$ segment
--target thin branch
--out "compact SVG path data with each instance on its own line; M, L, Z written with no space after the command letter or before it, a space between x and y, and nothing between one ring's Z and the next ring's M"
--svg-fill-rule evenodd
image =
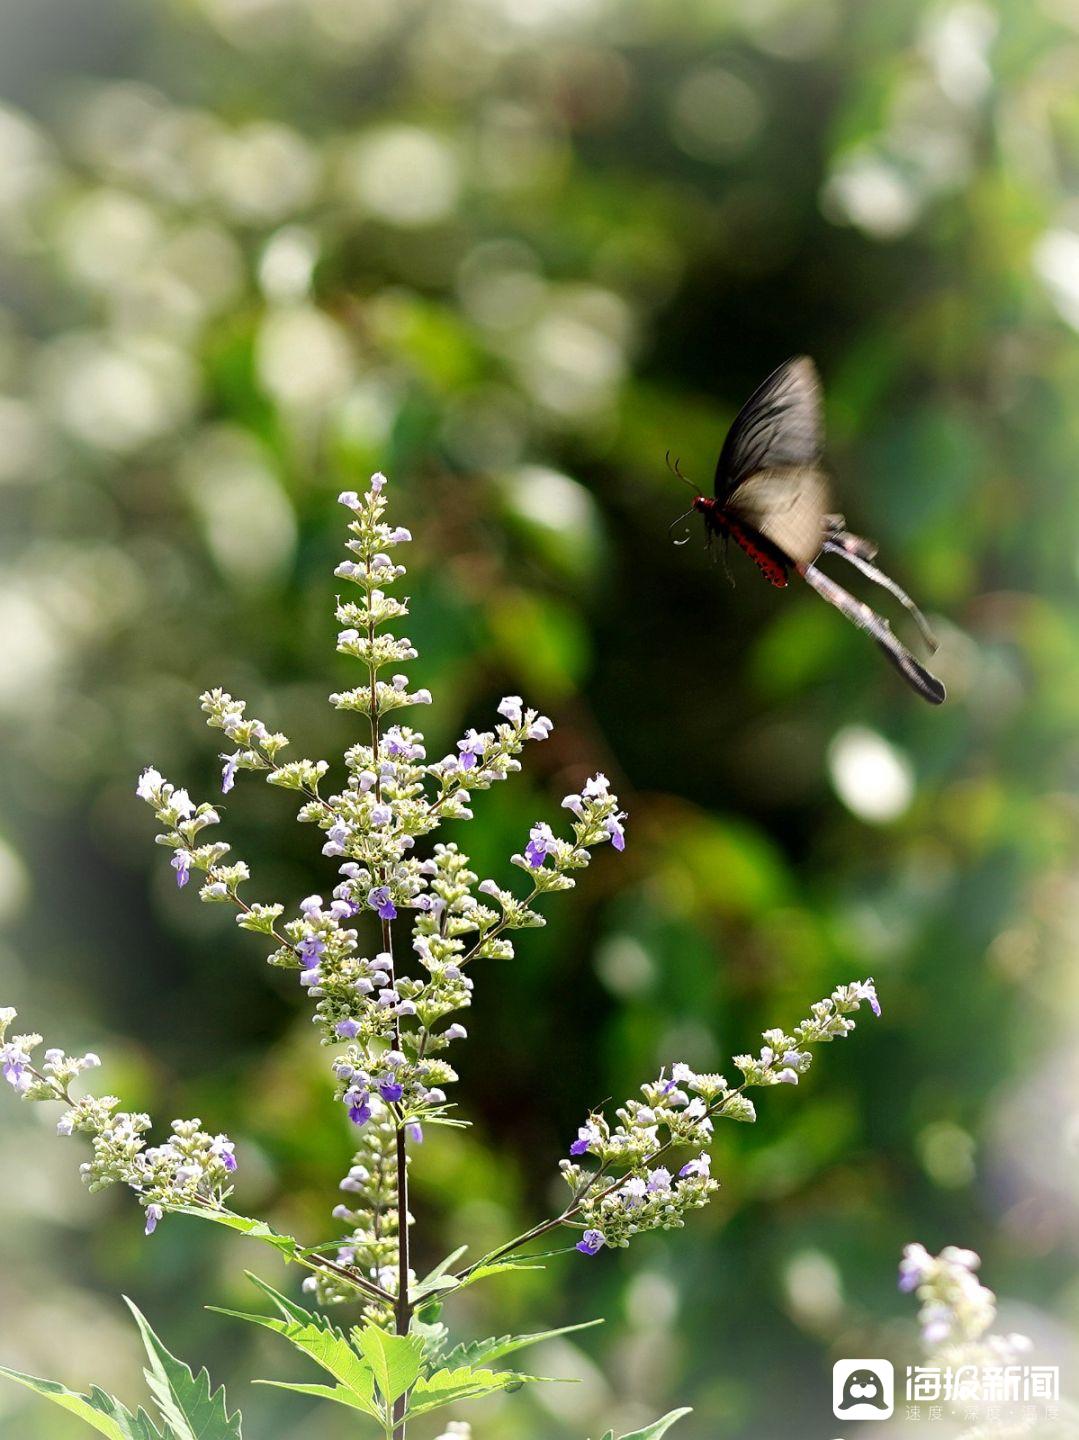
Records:
M603 1173L605 1166L601 1166L600 1170L590 1177L585 1192L578 1191L568 1207L559 1215L538 1224L528 1231L485 1255L455 1276L458 1281L464 1281L481 1267L493 1263L522 1246L575 1218L586 1199L598 1203L619 1188L625 1181L629 1172L618 1177L597 1194L591 1194L593 1185ZM707 1109L705 1119L720 1115L727 1103L746 1089L749 1082L744 1080L741 1085L727 1092ZM650 1165L667 1153L679 1143L672 1137L640 1161L641 1166Z

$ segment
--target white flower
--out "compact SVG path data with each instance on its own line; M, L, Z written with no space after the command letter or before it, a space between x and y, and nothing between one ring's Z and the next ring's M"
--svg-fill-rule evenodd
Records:
M519 726L522 720L523 710L523 699L519 696L508 696L502 698L496 712L504 717L515 726Z
M164 778L159 771L152 767L147 767L140 776L136 791L137 796L147 801L154 801L159 793L164 782Z
M181 788L174 791L169 802L170 806L183 818L188 818L194 811L194 806L186 789Z

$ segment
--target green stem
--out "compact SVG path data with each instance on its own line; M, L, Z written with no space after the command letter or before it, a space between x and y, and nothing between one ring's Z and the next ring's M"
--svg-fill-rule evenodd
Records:
M396 1166L398 1233L398 1288L394 1306L395 1328L399 1335L407 1335L411 1317L409 1297L409 1231L407 1153L407 1137L404 1125L398 1113L396 1136ZM369 718L373 761L376 776L375 787L376 798L381 804L382 790L380 767L380 733L376 667L368 664L370 698ZM406 1440L407 1394L394 1402L392 1440ZM392 921L382 919L383 952L390 956L390 985L397 984L393 959ZM401 1050L400 1018L395 1015L393 1031L394 1049ZM370 613L369 595L367 629L369 644L373 647L376 627ZM380 869L379 880L382 885L388 884L388 870L385 866ZM365 559L369 568L371 558L368 554Z

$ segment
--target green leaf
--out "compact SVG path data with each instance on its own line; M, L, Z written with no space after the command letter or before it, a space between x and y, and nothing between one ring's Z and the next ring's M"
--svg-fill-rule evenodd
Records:
M365 1358L373 1373L375 1383L387 1406L391 1407L418 1379L422 1366L422 1340L416 1335L399 1336L382 1330L377 1326L370 1324L352 1331L352 1339Z
M660 1440L676 1421L692 1413L690 1408L680 1408L641 1430L636 1431L621 1437L621 1440Z
M295 1317L279 1319L269 1316L244 1313L218 1307L207 1307L218 1313L262 1327L281 1335L328 1373L353 1396L357 1407L376 1418L381 1418L373 1398L374 1376L372 1370L356 1352L341 1333L322 1317L294 1306L282 1296L277 1296L275 1302L280 1306L287 1306L286 1315L296 1311ZM270 1287L260 1283L260 1288L269 1291Z
M463 1279L456 1288L465 1288L481 1280L505 1273L526 1270L543 1270L545 1266L524 1261L511 1261L505 1260L479 1266Z
M205 1367L195 1376L190 1368L167 1350L133 1302L125 1296L125 1301L136 1321L150 1362L144 1374L164 1421L178 1440L241 1440L241 1417L239 1411L230 1416L227 1411L224 1387L212 1393L209 1375Z
M433 1294L455 1290L460 1288L460 1283L454 1275L440 1275L432 1277L421 1282L410 1290L409 1297L413 1306L421 1303L426 1298Z
M414 1305L428 1295L437 1291L458 1288L457 1277L446 1274L450 1267L463 1257L469 1246L464 1245L451 1252L410 1290L410 1301Z
M311 1311L279 1292L267 1282L250 1272L245 1271L246 1278L267 1296L285 1319L304 1324L313 1324L319 1326L328 1326L329 1322L323 1314Z
M506 1336L461 1344L455 1347L445 1356L445 1364L449 1367L456 1365L480 1365L503 1357L516 1351L541 1342L588 1328L592 1328L604 1323L602 1318L547 1331L517 1336Z
M168 1207L170 1213L183 1214L222 1225L248 1237L263 1241L279 1251L289 1260L295 1259L304 1249L294 1237L280 1234L263 1221L240 1215L226 1209L184 1205Z
M82 1419L96 1431L110 1440L175 1440L170 1432L161 1433L141 1408L135 1416L118 1400L96 1387L91 1388L89 1395L81 1395L69 1390L60 1383L33 1377L0 1365L0 1376L5 1376Z
M542 1383L542 1378L509 1371L496 1372L485 1369L475 1369L466 1365L453 1370L443 1368L431 1376L417 1381L411 1395L408 1410L408 1418L413 1418L449 1404L502 1391L518 1389L526 1383Z
M325 1399L340 1403L382 1421L383 1417L375 1407L362 1404L354 1393L344 1385L330 1386L319 1384L294 1383L260 1379L256 1379L252 1383Z

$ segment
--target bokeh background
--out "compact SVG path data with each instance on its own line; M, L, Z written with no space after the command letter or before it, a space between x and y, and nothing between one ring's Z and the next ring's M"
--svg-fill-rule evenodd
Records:
M436 693L427 726L434 755L518 690L559 722L555 736L459 837L485 873L508 877L507 855L588 766L610 773L632 812L626 855L602 854L580 888L479 983L458 1093L475 1128L429 1141L414 1170L420 1261L515 1233L556 1201L555 1165L589 1105L626 1094L673 1057L715 1069L840 981L875 974L886 1013L826 1052L800 1090L763 1095L757 1127L720 1127L721 1197L684 1232L471 1291L449 1315L464 1335L608 1316L608 1324L536 1359L583 1383L490 1403L474 1415L480 1440L574 1440L690 1402L684 1440L831 1434L829 1368L835 1356L909 1352L914 1306L894 1293L894 1262L906 1240L975 1246L1014 1326L1075 1375L1079 1167L1076 825L1079 505L1079 8L1074 0L686 0L97 0L0 6L0 714L0 996L54 1043L103 1053L102 1085L163 1120L191 1112L237 1137L244 1161L237 1204L309 1239L325 1236L349 1145L298 990L222 912L175 891L133 783L144 762L209 797L219 766L195 697L219 683L294 737L295 754L338 755L356 730L324 698L355 675L333 649L333 568L344 536L335 494L380 467L393 478L394 520L412 527L413 674ZM78 1143L54 1138L52 1114L5 1101L0 1126L0 1353L7 1364L137 1397L139 1360L119 1292L132 1294L174 1348L227 1382L256 1440L344 1438L349 1419L245 1384L255 1374L297 1377L302 1363L199 1307L250 1302L243 1267L287 1281L252 1245L173 1220L148 1243L129 1195L81 1190ZM949 704L934 712L905 690L869 644L807 591L774 592L736 552L733 590L697 543L674 549L666 529L689 495L663 465L668 446L704 485L733 411L772 366L799 350L816 356L826 381L830 458L843 510L936 619ZM254 869L253 895L295 901L333 879L285 796L243 779L228 804L227 837ZM0 1390L4 1440L65 1440L81 1427L10 1387Z

